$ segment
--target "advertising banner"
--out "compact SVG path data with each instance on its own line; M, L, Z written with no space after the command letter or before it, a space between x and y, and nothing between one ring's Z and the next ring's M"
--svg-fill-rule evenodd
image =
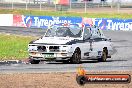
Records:
M132 19L118 19L114 18L116 19L112 19L108 18L110 19L106 18L108 19L104 18L95 18L94 23L94 24L98 26L102 29L113 30L122 30L127 31L128 30L132 30Z
M12 26L13 20L13 14L0 14L0 26Z
M82 22L82 17L61 17L47 16L28 16L18 15L14 15L13 18L13 26L29 27L34 28L43 28L41 29L49 28L47 27L55 24L66 23L72 24L71 23L73 24L80 23Z
M25 21L24 21L26 16L22 15L13 15L13 25L11 26L22 27L29 27L27 26L26 25Z
M78 17L65 17L61 16L63 17L49 16L31 16L17 15L13 15L13 26L27 27L32 28L40 28L45 29L52 25L62 23L76 24L80 23L89 24L90 26L93 25L99 26L102 30L122 30L126 31L128 30L132 30L132 19L124 19L108 18L94 18Z

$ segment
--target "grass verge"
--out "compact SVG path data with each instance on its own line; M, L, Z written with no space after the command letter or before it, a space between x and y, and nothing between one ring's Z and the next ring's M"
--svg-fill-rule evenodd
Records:
M67 16L82 17L97 18L132 18L132 15L127 13L81 13L73 12L69 12L55 11L57 12L53 11L45 11L31 10L15 10L3 9L5 10L1 9L0 10L0 14L19 14L28 15L43 16Z
M18 35L14 35L0 34L0 60L5 60L10 59L14 60L12 59L19 59L17 60L23 59L28 57L28 52L27 51L28 47L28 43L32 40L36 38L35 37L23 36Z

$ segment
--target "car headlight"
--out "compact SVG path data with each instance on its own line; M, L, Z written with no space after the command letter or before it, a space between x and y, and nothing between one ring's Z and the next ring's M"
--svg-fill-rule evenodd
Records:
M29 45L28 47L28 51L36 51L37 50L37 46L33 46Z
M61 52L65 52L68 51L68 46L61 46L60 49Z

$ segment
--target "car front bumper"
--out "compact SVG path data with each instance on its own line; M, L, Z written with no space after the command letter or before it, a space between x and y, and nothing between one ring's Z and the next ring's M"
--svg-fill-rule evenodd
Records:
M40 60L66 60L68 58L72 57L72 52L49 52L51 53L47 52L42 53L40 52L29 52L29 56L31 59Z

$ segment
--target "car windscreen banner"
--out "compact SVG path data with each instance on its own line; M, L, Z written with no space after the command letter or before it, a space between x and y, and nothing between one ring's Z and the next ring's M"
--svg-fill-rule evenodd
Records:
M13 15L13 26L25 27L34 28L40 28L45 29L52 25L57 24L64 23L73 24L84 23L86 24L99 26L102 30L123 30L125 31L132 30L132 19L126 19L110 18L94 18L78 17L66 17L62 16L58 17L54 16L31 16L17 15Z

